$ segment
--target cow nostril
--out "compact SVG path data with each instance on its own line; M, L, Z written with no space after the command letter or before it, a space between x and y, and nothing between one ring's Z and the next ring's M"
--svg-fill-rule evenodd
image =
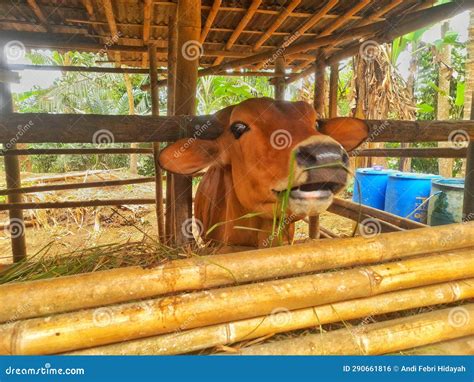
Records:
M304 147L300 147L302 148L299 148L296 154L296 159L298 164L305 167L308 167L316 165L317 161L317 156L313 150L310 150Z

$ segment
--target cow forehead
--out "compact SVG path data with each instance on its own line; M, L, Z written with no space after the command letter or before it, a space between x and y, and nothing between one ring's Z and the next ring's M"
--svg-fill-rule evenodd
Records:
M304 102L298 102L278 101L266 99L252 99L243 102L233 109L231 118L231 122L240 121L265 129L277 126L298 127L304 125L312 127L315 125L316 115L314 108Z

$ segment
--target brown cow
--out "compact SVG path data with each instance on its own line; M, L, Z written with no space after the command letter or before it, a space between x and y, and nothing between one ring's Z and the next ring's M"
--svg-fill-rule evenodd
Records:
M286 239L290 239L293 234L294 221L323 212L329 207L335 195L346 186L348 176L343 167L331 166L337 163L349 164L347 152L358 146L368 136L368 128L363 121L352 118L334 118L317 127L315 108L304 102L275 101L269 98L248 99L238 105L227 107L215 115L226 128L217 140L182 139L164 149L158 159L163 169L180 174L192 174L209 167L199 185L195 198L195 215L202 226L204 235L212 227L206 238L230 245L255 246L265 246L271 244L272 232L279 196L290 187L288 206L284 220L288 227Z

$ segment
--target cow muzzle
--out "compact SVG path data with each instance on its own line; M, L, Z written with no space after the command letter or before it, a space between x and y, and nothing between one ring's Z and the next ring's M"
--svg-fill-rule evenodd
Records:
M335 141L333 142L317 142L298 146L295 150L295 159L298 175L297 180L289 192L289 207L293 213L311 216L318 214L326 210L332 202L334 195L344 189L347 183L348 179L347 167L349 163L349 158L347 152Z

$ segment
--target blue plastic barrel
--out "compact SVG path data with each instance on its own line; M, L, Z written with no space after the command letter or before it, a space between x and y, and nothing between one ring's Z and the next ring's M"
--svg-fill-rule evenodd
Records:
M464 192L464 179L454 178L444 179L437 179L432 182L431 196L428 208L428 224L434 226L454 223L458 223L462 221L463 202Z
M385 205L385 211L419 222L426 223L427 219L427 204L421 205L426 201L430 194L432 180L442 178L438 175L410 173L406 172L389 175L386 192Z
M352 200L356 203L360 202L364 205L382 210L384 209L386 188L387 186L388 176L397 172L398 171L384 169L378 165L370 168L360 168L356 170L353 196Z

